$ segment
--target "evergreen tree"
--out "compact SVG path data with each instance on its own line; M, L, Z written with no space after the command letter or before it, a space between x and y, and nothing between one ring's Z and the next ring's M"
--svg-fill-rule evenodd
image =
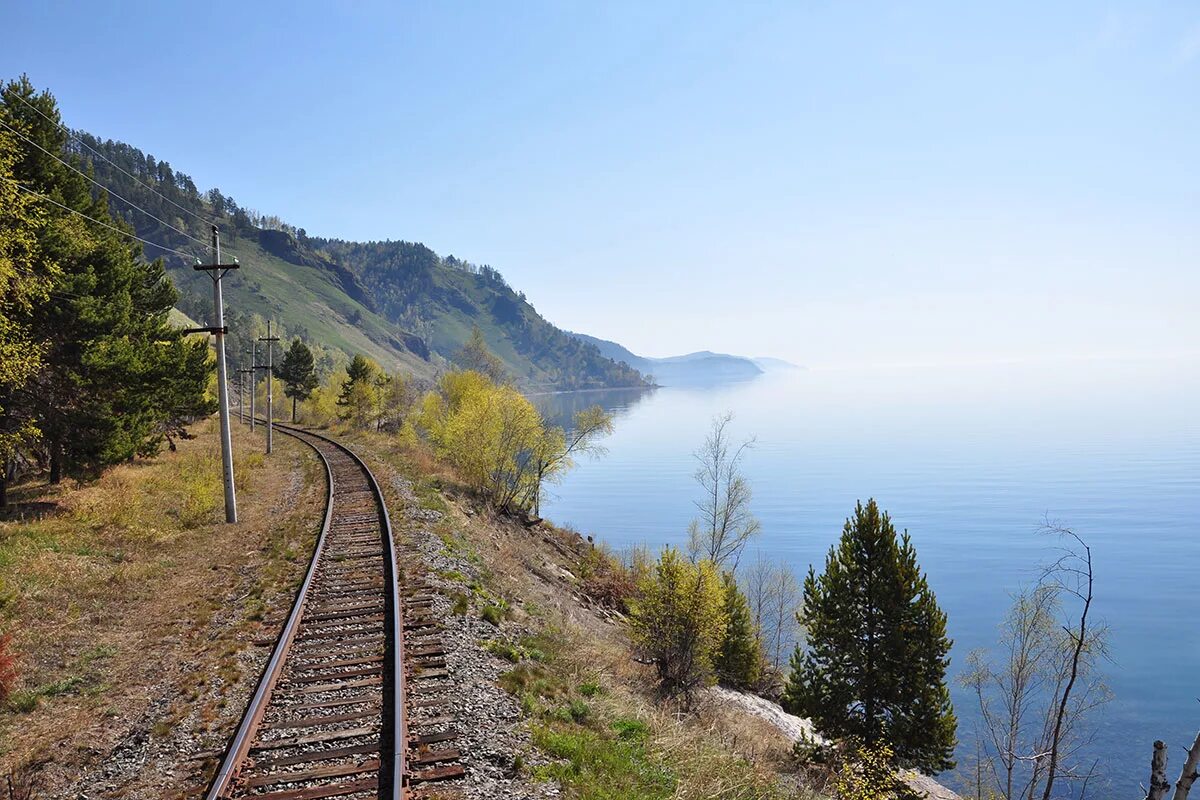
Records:
M3 87L0 119L27 139L13 142L12 176L23 187L55 199L76 214L48 204L38 238L43 257L57 266L44 301L22 312L18 322L42 355L43 366L7 395L0 428L9 429L13 419L29 416L39 433L53 482L65 475L88 476L111 464L155 451L164 439L181 429L180 419L210 412L213 404L205 395L210 372L207 342L186 340L167 320L177 297L160 261L146 262L140 246L119 233L125 223L110 216L104 194L93 197L88 180L47 153L64 153L63 159L82 169L79 159L63 152L66 140L52 95L36 92L25 77ZM85 215L106 224L100 226L78 215Z
M714 667L719 682L723 685L737 689L749 689L758 683L761 671L762 655L757 634L747 599L740 589L732 572L726 572L723 577L724 609L727 620L723 642L714 661Z
M275 369L275 376L285 382L284 394L292 400L292 422L296 422L296 409L297 401L306 401L319 384L316 373L314 357L311 350L297 337L292 342L279 365Z
M380 371L376 364L365 356L356 353L347 370L347 378L343 383L337 403L340 417L358 427L364 428L369 427L377 412L378 400L375 379Z
M855 737L870 746L881 743L889 746L897 764L934 773L952 768L956 723L945 681L951 643L946 634L946 619L917 564L916 554L907 532L898 537L889 517L870 499L865 507L857 503L853 519L847 519L839 544L829 550L824 573L818 577L811 568L804 584L804 608L800 619L807 629L807 644L796 649L784 698L787 710L812 719L823 734L840 738Z
M488 347L481 329L476 325L473 329L469 340L455 356L455 362L464 369L475 371L487 376L496 383L503 383L507 376L502 362Z

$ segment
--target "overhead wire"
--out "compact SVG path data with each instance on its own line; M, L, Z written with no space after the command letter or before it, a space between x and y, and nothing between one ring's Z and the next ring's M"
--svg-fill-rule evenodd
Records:
M112 190L99 181L37 143L1 120L0 125L92 183L110 195L122 201L143 214L179 234L208 248L209 243L178 228L165 221Z
M94 155L107 163L161 198L185 213L206 224L213 224L214 220L205 218L171 199L123 168L83 141L82 137L59 121L54 119L20 95L13 95L28 107L75 139L81 145Z
M94 218L64 204L13 179L5 178L0 178L15 185L17 189L51 203L56 206L100 226L164 251L176 254L189 259L197 259L194 254L171 248L129 232L110 224Z

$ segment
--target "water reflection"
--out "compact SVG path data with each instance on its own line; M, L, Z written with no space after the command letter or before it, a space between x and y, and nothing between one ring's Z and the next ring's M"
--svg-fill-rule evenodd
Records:
M613 414L615 421L627 414L657 391L657 388L618 388L542 394L531 398L549 424L569 430L577 413L593 406L598 405Z

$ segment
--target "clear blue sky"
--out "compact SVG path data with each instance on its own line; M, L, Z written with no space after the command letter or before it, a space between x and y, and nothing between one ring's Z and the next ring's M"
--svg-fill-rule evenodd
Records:
M324 236L420 240L440 252L495 266L556 324L621 341L642 354L662 355L704 348L786 358L813 365L1195 354L1200 345L1200 3L1058 3L693 3L21 3L5 2L0 77L25 73L58 96L68 124L132 143L247 205Z

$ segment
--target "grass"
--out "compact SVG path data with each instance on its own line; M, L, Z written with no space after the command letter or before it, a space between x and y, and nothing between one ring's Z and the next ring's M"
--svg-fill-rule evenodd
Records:
M481 619L499 628L505 615L504 609L499 605L489 603L483 607L480 613Z
M12 710L18 713L26 713L35 710L42 699L56 697L62 695L75 693L84 683L84 679L80 676L70 676L70 677L36 687L15 692L9 697L9 705Z
M795 766L773 759L778 732L745 725L742 720L728 728L713 716L680 714L656 702L649 670L633 661L627 636L619 627L580 619L562 610L563 589L537 569L547 559L596 584L613 574L626 580L638 571L603 552L583 552L573 559L574 537L547 528L547 536L560 535L563 547L545 547L527 532L489 514L464 511L473 502L425 449L395 445L392 438L363 434L362 445L417 485L426 470L437 473L436 485L447 491L449 513L431 528L448 551L471 560L472 568L440 576L457 585L450 593L455 614L477 613L499 629L481 645L511 666L497 682L518 701L539 756L522 755L520 769L534 779L557 783L555 796L585 800L668 798L683 800L778 800L813 796L800 785L800 776L780 775ZM519 607L521 624L536 629L536 635L514 639L500 625ZM615 606L621 599L620 592L611 591ZM422 497L421 505L442 505Z
M546 661L546 655L536 644L538 640L536 637L525 637L518 644L499 639L488 640L483 643L484 649L496 656L514 663L528 660L538 662Z
M802 795L783 787L770 770L759 768L727 749L724 742L704 725L693 725L656 706L610 674L596 674L604 660L591 643L563 629L548 627L536 636L521 640L521 649L541 652L541 661L522 659L499 679L502 687L519 699L523 713L530 717L533 744L555 761L531 769L534 778L557 782L566 797L578 800L667 800L781 800Z
M572 686L566 666L560 658L565 641L547 632L523 642L540 655L540 661L523 661L501 676L500 683L505 690L520 698L523 711L535 719L531 729L534 745L556 760L552 763L534 768L532 774L536 779L555 781L568 790L568 796L582 800L664 800L674 794L677 780L670 767L645 747L647 727L637 719L620 716L612 706L597 706L585 699L601 697L600 685L593 681ZM524 649L509 646L516 653Z
M191 736L220 721L232 682L246 678L239 654L275 609L286 602L307 561L323 498L322 471L301 444L278 438L271 470L261 450L261 434L251 441L246 429L234 428L235 478L239 491L240 525L224 525L220 462L215 420L196 425L198 437L152 459L115 466L92 484L25 484L14 488L10 500L38 512L0 521L0 634L11 632L21 674L0 715L0 776L40 752L61 752L66 773L97 767L86 755L106 746L106 738L145 718L157 691L179 700L149 719L155 736L176 736L184 719ZM295 469L305 477L299 494L289 496Z
M610 731L580 725L568 726L541 724L533 727L533 743L559 761L533 770L535 777L545 780L554 780L571 789L571 796L583 800L667 800L675 793L676 779L670 770L655 761L647 751L642 741L621 738Z

